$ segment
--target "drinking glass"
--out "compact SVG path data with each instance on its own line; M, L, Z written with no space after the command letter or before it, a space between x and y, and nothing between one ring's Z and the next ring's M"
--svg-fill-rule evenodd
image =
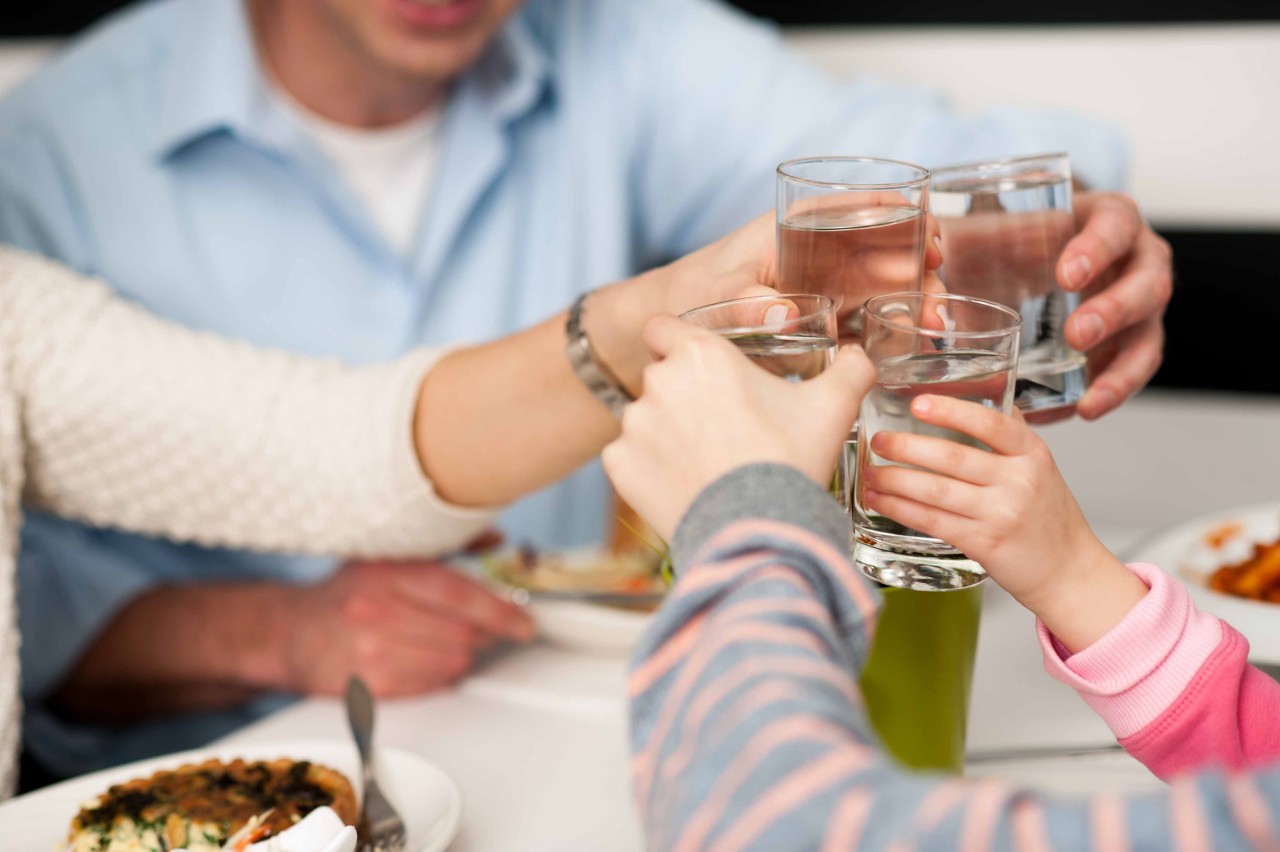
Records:
M860 306L869 298L880 294L921 288L924 274L924 246L930 179L929 170L908 163L867 157L816 157L788 161L777 166L777 254L780 288L790 292L822 294L831 298L837 311L841 343L860 337Z
M713 331L731 341L757 365L786 380L799 382L817 376L833 361L837 351L836 313L831 299L821 294L786 295L750 297L725 301L689 311L681 315L681 319ZM833 474L830 490L837 501L843 501L849 479L849 469L842 459ZM764 318L769 309L783 301L789 301L797 310L784 320L769 323Z
M872 438L882 430L927 435L979 447L984 446L964 434L927 425L916 419L910 410L911 401L922 394L938 394L974 401L1006 413L1011 413L1021 318L1016 311L992 301L957 295L908 292L875 297L864 305L864 348L876 368L876 381L862 405L858 428L862 443L857 458L852 499L854 534L854 562L869 576L887 586L922 590L945 590L962 588L983 582L986 575L981 566L944 541L926 535L867 508L862 500L864 473L871 466L888 464L871 449Z
M948 292L991 299L1019 311L1023 324L1014 402L1031 421L1056 419L1073 411L1086 387L1086 355L1069 348L1063 337L1067 318L1080 302L1080 294L1064 291L1056 282L1055 267L1064 247L1074 234L1070 164L1065 154L1050 154L944 168L934 172L931 208L941 228L944 263L940 273Z
M731 341L756 364L773 374L790 381L801 381L817 376L833 361L836 353L836 316L832 300L823 295L797 294L750 297L721 302L691 310L681 315L681 319L713 331ZM787 318L770 321L765 319L768 310L787 300L796 307Z

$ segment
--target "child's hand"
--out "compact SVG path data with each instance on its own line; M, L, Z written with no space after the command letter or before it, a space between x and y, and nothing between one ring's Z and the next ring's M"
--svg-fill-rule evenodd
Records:
M1072 652L1087 646L1116 625L1147 590L1144 584L1103 547L1091 530L1044 443L1019 416L1010 417L975 403L929 394L913 401L912 414L924 423L970 435L991 448L991 453L938 438L900 433L878 433L870 444L876 455L897 465L867 466L862 480L864 505L903 524L948 542L982 565L991 577L1037 615Z
M663 538L670 539L680 518L701 490L727 472L749 463L772 462L794 466L821 485L829 483L861 402L874 379L874 369L859 347L845 347L824 374L799 384L779 378L754 365L732 343L711 332L667 316L657 316L646 325L645 338L658 362L645 369L643 396L624 411L621 436L603 451L603 464L619 493Z

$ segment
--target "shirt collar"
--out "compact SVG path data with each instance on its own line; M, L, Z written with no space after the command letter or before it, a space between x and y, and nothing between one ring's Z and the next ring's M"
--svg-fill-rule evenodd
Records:
M273 105L267 82L259 64L244 0L195 0L186 5L182 27L173 44L152 146L154 156L165 158L198 140L222 130L268 148L288 148L294 140L294 129ZM459 90L474 92L488 103L493 115L503 123L512 122L534 109L547 91L550 77L548 55L519 14L510 20L460 83Z
M288 129L272 107L266 83L259 67L245 3L240 0L194 0L185 4L180 29L172 44L152 150L159 157L169 156L196 140L221 130L264 142Z
M475 79L484 95L490 100L495 115L504 122L511 122L533 110L550 88L550 61L546 51L536 38L522 15L518 13L504 27L469 74Z

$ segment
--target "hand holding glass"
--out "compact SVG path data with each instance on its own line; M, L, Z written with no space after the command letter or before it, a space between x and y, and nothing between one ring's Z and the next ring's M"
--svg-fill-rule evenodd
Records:
M832 300L823 295L789 295L751 297L720 302L684 313L680 319L715 332L732 342L757 365L782 378L792 381L802 381L817 376L831 363L836 353L836 316Z
M944 262L940 274L949 293L990 299L1017 310L1023 319L1015 402L1031 421L1056 419L1073 411L1086 387L1086 357L1065 344L1064 331L1067 318L1080 302L1080 294L1064 291L1057 283L1055 270L1062 251L1074 235L1070 168L1066 154L1052 154L945 168L934 172L931 208L941 227Z
M973 446L981 446L967 435L922 424L910 411L911 401L924 394L938 394L972 400L1009 414L1012 408L1021 319L1015 311L994 302L962 296L913 292L884 295L868 301L864 308L864 346L877 371L876 384L863 403L859 424L861 443L857 456L853 495L854 561L867 575L885 585L922 590L959 589L982 582L986 576L981 566L947 543L918 532L867 508L862 498L864 474L868 467L887 463L871 450L871 440L881 431L914 433Z

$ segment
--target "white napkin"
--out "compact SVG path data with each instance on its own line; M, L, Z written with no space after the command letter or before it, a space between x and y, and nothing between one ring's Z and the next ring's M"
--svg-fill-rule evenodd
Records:
M248 852L354 852L357 840L355 827L346 826L331 808L322 807L313 811L293 826L276 836L247 847ZM174 852L186 852L186 850L174 850Z

